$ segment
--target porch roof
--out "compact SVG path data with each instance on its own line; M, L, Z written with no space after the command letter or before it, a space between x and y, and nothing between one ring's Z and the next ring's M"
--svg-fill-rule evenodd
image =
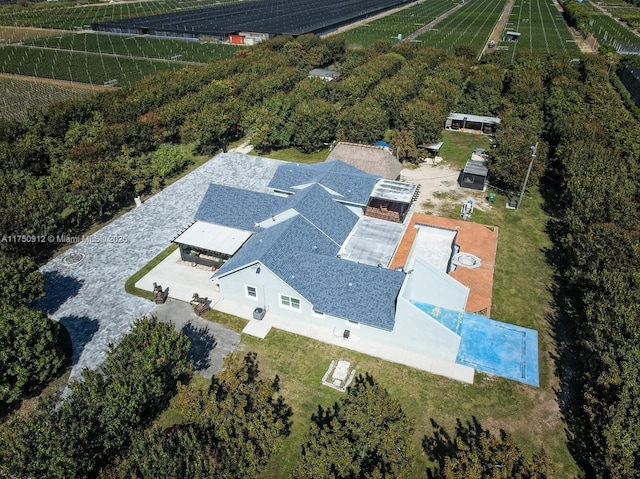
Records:
M200 221L197 221L181 234L173 241L176 243L185 244L197 248L229 255L234 255L253 233L248 231Z

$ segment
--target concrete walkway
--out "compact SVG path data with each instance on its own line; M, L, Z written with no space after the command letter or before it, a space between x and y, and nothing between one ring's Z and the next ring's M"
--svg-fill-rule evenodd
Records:
M136 208L113 221L89 238L77 244L42 267L46 283L46 295L39 303L53 319L61 322L69 331L73 346L73 365L70 379L76 379L84 368L96 369L104 360L110 343L115 343L129 331L135 319L149 314L155 305L151 302L128 294L124 291L124 282L167 247L173 239L190 224L209 184L213 182L265 192L279 162L232 152L219 155L171 185ZM170 289L172 284L162 284Z
M224 299L218 302L215 309L250 320L242 332L263 339L268 334L271 328L276 328L326 343L362 353L389 361L401 364L466 383L473 384L475 370L470 367L454 363L433 357L425 353L412 352L396 346L391 346L392 340L388 344L367 339L359 336L357 329L352 329L348 340L343 337L343 330L336 331L331 329L314 326L309 323L277 315L276 311L268 311L262 321L253 319L253 305L248 305L232 302ZM393 331L388 333L393 336Z
M210 378L222 369L224 357L231 352L235 350L240 342L240 334L221 325L208 321L197 316L190 304L172 299L168 299L165 304L157 305L151 313L162 322L170 322L174 324L176 330L186 335L191 341L191 346L189 352L189 357L194 363L195 371L205 377Z

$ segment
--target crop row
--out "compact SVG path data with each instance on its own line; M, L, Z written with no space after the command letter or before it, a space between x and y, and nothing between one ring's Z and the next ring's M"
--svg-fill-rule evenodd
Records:
M427 45L450 50L459 45L468 45L480 53L496 23L505 4L505 0L470 0L461 8L453 13L436 25L434 29L419 36L418 40Z
M28 109L36 109L41 110L52 104L65 100L79 98L92 95L94 92L86 88L78 88L67 86L14 79L0 78L0 91L2 91L2 95L0 95L0 116L10 119L21 121L26 119L26 113Z
M195 62L206 62L210 60L231 57L238 48L230 45L212 44L201 44L197 42L170 39L89 33L79 33L38 39L24 43L27 45L65 50L123 55L131 57L164 59Z
M341 34L345 39L347 45L359 45L366 48L379 40L397 39L400 34L403 38L417 30L421 27L429 23L442 14L455 6L454 0L430 0L373 21L354 29L345 32Z
M0 71L8 73L101 85L112 80L116 80L118 86L131 85L151 73L163 70L176 70L183 67L177 62L135 59L123 57L103 55L85 52L77 52L9 45L0 47Z
M612 46L620 53L640 54L640 37L636 35L627 28L612 18L597 11L593 11L590 15L589 25L589 29L593 34L601 45L607 45Z
M196 8L200 8L220 3L220 0L152 0L148 1L109 3L85 6L73 4L52 4L48 2L37 4L31 4L21 9L0 7L0 25L21 26L62 29L70 29L96 22L101 22L119 19L149 15Z
M521 33L520 39L517 43L509 42L500 42L500 48L508 47L512 60L515 56L517 51L525 51L550 54L561 53L575 55L580 52L561 14L551 0L517 0L514 5L506 27L507 31L516 31Z

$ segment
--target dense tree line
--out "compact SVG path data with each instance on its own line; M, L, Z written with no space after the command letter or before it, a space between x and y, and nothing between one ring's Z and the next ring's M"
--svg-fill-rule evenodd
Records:
M551 200L559 209L554 231L556 247L551 254L558 267L558 294L563 313L558 322L569 321L576 337L563 343L564 356L570 373L560 368L573 392L565 413L576 457L589 477L611 478L640 476L640 387L638 366L640 330L637 311L640 300L640 217L638 211L638 176L640 161L640 124L625 109L609 82L609 66L604 59L589 57L583 59L577 68L557 67L549 80L548 97L545 103L548 137L552 152L549 166L550 188L558 197Z
M387 391L370 376L358 376L348 391L347 396L332 408L319 408L317 413L312 418L311 428L302 446L302 450L293 473L294 478L397 478L408 477L414 458L409 454L410 440L413 428L397 400L390 397Z
M36 263L28 257L13 258L0 253L0 419L12 408L18 405L24 397L36 393L58 374L67 363L66 354L62 347L64 334L60 325L50 320L42 311L30 309L27 305L44 295L44 277L37 269Z
M495 141L488 160L492 184L510 193L517 193L522 185L532 158L531 146L537 147L528 185L535 186L545 170L547 147L543 137L544 127L545 73L545 66L542 57L521 55L507 70L501 85L488 86L499 96L493 100L497 104L496 110L501 122L495 134Z
M48 396L40 401L36 411L23 416L15 416L0 428L0 475L8 477L76 478L93 477L129 446L132 434L143 429L165 409L176 391L177 382L188 380L192 367L187 357L189 341L185 336L174 331L171 324L159 324L154 318L136 321L131 332L116 346L112 346L104 365L97 371L84 370L81 379L69 384L70 394L65 400L58 395Z
M502 429L498 436L486 429L474 417L464 425L459 418L453 436L446 429L433 422L434 428L432 435L423 437L423 446L426 453L436 464L428 476L434 479L548 479L554 477L554 469L543 449L529 458L526 458L511 436Z

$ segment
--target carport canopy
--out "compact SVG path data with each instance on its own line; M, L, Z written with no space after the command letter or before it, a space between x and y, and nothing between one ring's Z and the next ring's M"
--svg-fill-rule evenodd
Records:
M174 240L175 243L183 244L191 246L195 248L220 253L231 256L235 254L240 248L250 237L253 233L251 232L201 221L197 221L187 229Z

